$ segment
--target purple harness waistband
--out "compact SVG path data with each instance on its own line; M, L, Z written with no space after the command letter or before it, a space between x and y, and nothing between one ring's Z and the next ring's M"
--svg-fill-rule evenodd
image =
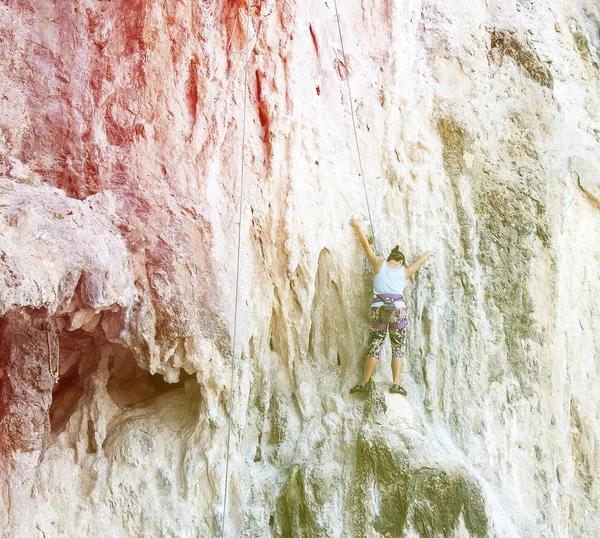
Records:
M407 323L404 317L399 323L395 323L387 325L375 320L371 319L371 326L377 330L396 329L402 329L406 327ZM373 304L380 302L388 303L398 301L396 300L401 300L405 302L403 295L399 294L379 294L374 297L372 303Z
M405 303L403 295L399 294L379 294L374 297L372 301L372 305L374 303L381 302L385 302L401 300Z

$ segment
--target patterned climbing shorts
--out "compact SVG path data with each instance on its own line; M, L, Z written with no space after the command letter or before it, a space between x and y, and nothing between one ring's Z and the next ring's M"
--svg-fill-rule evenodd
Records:
M405 336L406 328L390 328L381 330L371 327L369 332L368 347L368 356L373 356L379 358L382 346L384 342L387 333L389 332L390 339L392 347L392 353L393 357L404 358L406 353ZM395 316L395 323L399 323L403 320L406 321L406 309L397 309ZM371 320L379 321L381 307L371 307Z

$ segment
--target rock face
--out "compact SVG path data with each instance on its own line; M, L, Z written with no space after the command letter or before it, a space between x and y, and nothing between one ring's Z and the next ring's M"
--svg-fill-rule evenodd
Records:
M333 1L259 0L248 6L241 1L11 1L0 5L0 477L2 536L88 536L207 537L220 535L225 483L229 404L233 401L225 535L251 537L600 537L600 199L600 8L593 0L338 2L346 57L342 55ZM371 395L361 399L347 394L359 376L365 351L371 276L348 222L352 214L368 222L363 178L366 183L376 240L382 254L398 243L410 260L431 248L437 255L408 285L408 357L403 380L409 399L388 394L389 354L384 352ZM233 338L245 79L248 87L237 332ZM354 111L365 176L360 177L349 107ZM233 387L229 380L234 340L236 363Z

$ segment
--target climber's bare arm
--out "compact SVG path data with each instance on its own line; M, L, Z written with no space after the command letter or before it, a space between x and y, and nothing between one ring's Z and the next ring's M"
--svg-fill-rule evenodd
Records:
M436 254L432 251L428 251L420 258L415 262L409 266L405 267L405 277L408 278L418 271L426 262L430 258Z
M383 264L383 260L377 256L372 248L369 243L364 233L361 228L360 223L355 219L351 219L350 223L356 232L360 243L364 250L368 260L373 270L374 274L377 274L381 268Z

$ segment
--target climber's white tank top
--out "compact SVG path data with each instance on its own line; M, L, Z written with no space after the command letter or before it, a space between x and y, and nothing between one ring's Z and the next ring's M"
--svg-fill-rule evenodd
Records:
M388 294L403 294L406 281L404 271L404 266L400 266L396 268L391 268L385 260L379 272L375 275L373 283L373 290L374 296ZM406 305L403 300L399 300L394 302L397 307L406 309ZM372 307L382 306L383 302L372 303Z

